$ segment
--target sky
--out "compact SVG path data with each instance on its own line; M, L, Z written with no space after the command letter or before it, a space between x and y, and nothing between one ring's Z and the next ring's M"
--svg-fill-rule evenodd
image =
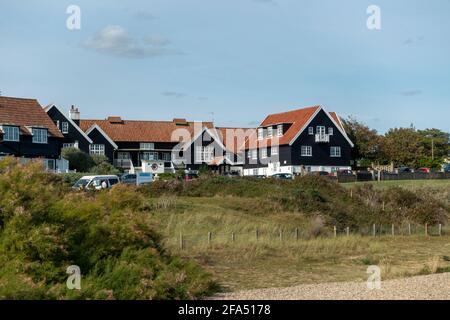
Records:
M0 0L0 92L5 96L36 98L43 105L54 103L66 111L73 104L80 108L82 118L103 118L114 114L126 119L171 120L175 117L199 121L214 121L216 125L235 127L256 127L266 115L319 104L329 111L335 111L342 117L352 116L383 133L393 127L439 128L450 132L450 0L344 0L145 0L95 0L30 0L26 2L14 0ZM380 7L381 29L373 31L367 27L369 5ZM67 20L73 16L66 11L71 4L80 8L80 29L68 29Z

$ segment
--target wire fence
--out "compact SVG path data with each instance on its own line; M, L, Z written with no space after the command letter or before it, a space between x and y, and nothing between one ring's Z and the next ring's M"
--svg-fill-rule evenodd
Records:
M325 227L318 230L303 228L296 228L273 230L265 230L257 229L249 231L231 232L210 232L191 234L185 234L181 232L179 235L166 238L165 241L169 244L183 250L198 246L205 246L217 244L242 244L269 243L294 243L297 241L302 241L320 238L329 239L341 237L359 236L368 237L390 237L413 236L436 237L450 235L450 226L445 226L441 224L417 224L405 223L400 225L390 224L375 224L359 227L347 227L339 226Z

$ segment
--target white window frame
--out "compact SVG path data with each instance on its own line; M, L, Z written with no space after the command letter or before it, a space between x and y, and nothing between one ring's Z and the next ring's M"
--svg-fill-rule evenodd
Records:
M324 126L317 126L316 131L317 134L322 136L323 135L327 134L326 133L326 127Z
M150 161L157 161L159 160L159 156L158 152L142 152L140 158L141 156L141 160Z
M61 125L61 132L64 134L68 134L69 132L69 123L67 122L62 122Z
M171 153L169 152L165 152L161 153L161 160L166 161L166 162L171 161Z
M63 143L63 147L62 147L63 149L70 148L75 148L75 143Z
M310 135L314 135L314 127L309 127L308 130L308 134Z
M272 138L273 136L273 129L271 126L267 128L267 136L268 138Z
M331 146L330 149L330 157L339 158L341 157L341 147L339 146Z
M279 153L278 146L272 146L271 149L271 156L278 155Z
M312 146L301 146L301 156L304 157L311 157L313 156L312 151Z
M267 148L262 148L261 151L261 158L267 158Z
M105 155L105 145L103 144L91 144L89 147L89 154L92 155Z
M283 135L283 125L278 125L277 128L277 136L279 136L279 137Z
M196 146L195 162L207 162L205 163L212 161L214 157L214 147L212 146Z
M333 127L329 127L328 130L328 135L332 136L333 134L334 136L334 128Z
M32 128L32 142L34 143L43 144L47 144L48 142L48 131L47 129L39 128Z
M6 141L18 142L20 139L20 131L19 127L15 126L2 126L3 136L3 140Z
M140 150L154 150L154 143L140 143Z
M263 138L263 128L258 128L257 131L257 136L258 140L262 140Z

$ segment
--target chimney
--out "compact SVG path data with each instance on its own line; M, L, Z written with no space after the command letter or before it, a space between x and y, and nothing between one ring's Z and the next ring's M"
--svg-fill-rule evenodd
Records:
M69 111L69 118L72 120L79 126L80 122L80 114L79 109L72 105Z

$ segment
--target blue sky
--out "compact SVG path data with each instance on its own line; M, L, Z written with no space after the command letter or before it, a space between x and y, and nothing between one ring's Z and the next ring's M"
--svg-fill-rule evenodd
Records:
M43 104L54 103L66 109L72 104L79 105L83 118L103 118L109 115L119 115L128 119L169 119L183 117L194 120L214 120L218 126L255 126L268 114L318 104L345 117L351 115L382 132L391 127L408 126L412 123L418 128L437 127L450 132L450 18L450 0L370 0L307 0L149 0L145 1L81 0L29 0L26 6L20 1L0 0L0 89L3 95L36 98ZM372 4L381 7L381 30L370 30L366 27L367 7ZM81 8L81 30L66 29L67 7L74 4Z

